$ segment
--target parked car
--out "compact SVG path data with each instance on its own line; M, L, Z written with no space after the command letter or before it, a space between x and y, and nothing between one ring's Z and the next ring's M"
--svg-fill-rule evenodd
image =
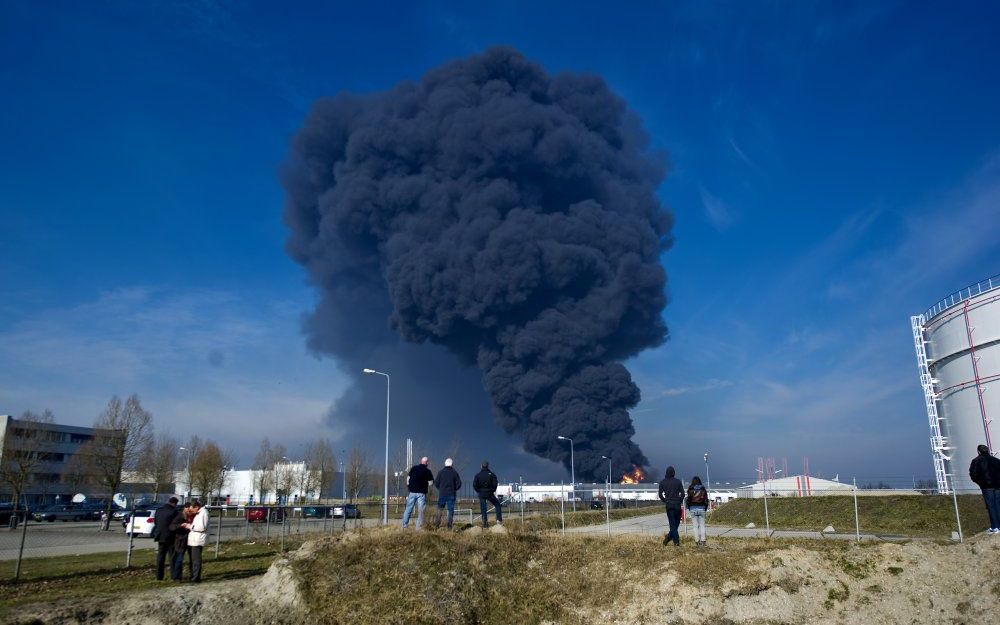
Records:
M594 510L604 510L604 504L602 500L597 499L593 499L590 504L590 508Z
M363 517L360 510L355 504L348 504L344 505L333 506L333 518L344 518L359 519Z
M3 504L0 504L0 526L6 526L10 525L12 514L13 516L13 504L7 503ZM20 510L18 515L20 518Z
M331 508L328 506L308 506L302 508L302 516L305 518L331 518Z
M284 521L284 509L280 507L260 506L246 506L246 517L248 522L266 522L269 515L271 523L279 523Z
M139 537L145 536L151 538L155 523L154 516L155 512L152 510L136 510L135 515L128 520L131 522L126 522L125 529L126 535L133 534Z
M43 521L52 522L56 520L64 521L81 521L85 519L87 515L87 511L73 504L58 504L36 511L33 515L34 520L39 522Z
M123 527L128 524L128 520L132 512L131 507L127 509L119 509L112 513L112 518L115 519L121 520ZM136 512L156 512L154 511L162 506L162 504L156 503L139 504L135 508Z

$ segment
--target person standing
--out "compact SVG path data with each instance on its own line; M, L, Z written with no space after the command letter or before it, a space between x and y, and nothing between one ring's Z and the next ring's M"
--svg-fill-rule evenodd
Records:
M663 540L663 545L673 542L675 546L680 546L680 539L678 531L681 515L681 508L684 497L684 490L681 481L675 477L675 468L670 466L666 469L665 477L659 484L658 497L665 505L669 529Z
M176 582L182 581L183 564L185 556L189 551L187 544L188 539L190 522L193 518L190 502L186 502L182 509L176 511L169 525L169 529L174 536L173 551L171 558L171 579Z
M475 476L473 484L473 489L478 493L481 512L482 521L484 529L488 527L488 511L487 504L493 504L496 516L496 522L502 525L502 508L500 503L495 494L499 485L497 477L489 468L489 462L484 460L481 466L481 471Z
M686 502L688 513L692 516L696 545L702 546L706 546L706 517L708 505L708 499L707 492L701 481L699 476L694 476L687 490Z
M169 527L176 514L179 501L176 497L171 497L167 504L157 509L154 515L154 526L152 536L157 543L156 568L155 577L159 582L164 579L166 561L172 561L174 542L174 533Z
M447 508L447 528L452 530L455 506L458 492L462 485L459 474L453 467L453 462L452 458L446 458L444 467L434 479L434 485L438 493L437 514L435 525L440 526L440 518L443 509Z
M200 501L195 500L192 505L193 518L189 525L188 546L190 550L190 582L200 583L201 579L202 559L202 551L207 542L208 533L210 521L208 509L202 505Z
M989 517L990 527L987 533L993 535L1000 534L1000 460L990 454L989 448L984 444L977 447L978 454L970 465L969 473L971 480L980 486Z
M428 467L429 461L428 457L423 457L420 463L410 469L407 482L408 494L402 520L402 528L407 529L415 504L417 508L417 517L415 525L417 530L422 528L423 516L429 484L434 480L433 474Z

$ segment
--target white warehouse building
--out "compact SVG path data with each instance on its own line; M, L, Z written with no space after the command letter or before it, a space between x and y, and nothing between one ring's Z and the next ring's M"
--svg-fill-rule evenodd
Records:
M847 494L853 490L852 485L830 480L803 475L796 475L767 480L766 485L763 481L737 488L737 497L742 498L762 498L766 493L770 496L802 497L811 496Z

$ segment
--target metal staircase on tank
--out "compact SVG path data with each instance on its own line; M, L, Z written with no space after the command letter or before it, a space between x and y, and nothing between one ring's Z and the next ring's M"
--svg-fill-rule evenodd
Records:
M934 385L936 381L930 374L923 329L925 320L924 315L911 316L911 324L921 384L923 389L930 430L930 439L933 455L934 468L938 491L942 494L950 494L949 476L946 469L945 461L952 460L946 453L950 448L947 440L942 434L941 424L942 420L938 412Z

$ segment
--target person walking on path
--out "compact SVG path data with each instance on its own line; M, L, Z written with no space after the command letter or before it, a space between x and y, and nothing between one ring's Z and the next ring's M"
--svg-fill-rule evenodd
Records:
M969 473L971 480L980 486L989 517L990 527L987 533L993 535L1000 534L1000 460L990 454L989 448L985 445L978 445L977 449L978 455L971 463Z
M444 467L434 479L434 485L438 493L437 514L435 522L436 527L440 527L440 519L443 509L447 508L447 528L452 530L456 498L462 484L459 474L453 467L453 462L452 458L446 458Z
M190 523L187 543L190 550L190 573L189 582L200 583L202 568L202 551L207 542L210 521L208 509L199 501L195 500L192 505L191 509L194 515Z
M497 477L489 468L489 462L484 460L481 466L481 471L475 476L473 484L473 489L478 493L481 512L482 521L484 529L488 527L488 509L487 504L493 504L496 516L496 522L502 525L502 508L500 503L495 494L499 484Z
M420 463L410 469L407 482L408 494L402 520L402 528L407 529L415 504L417 508L417 517L415 525L417 530L421 529L428 490L428 486L434 479L433 472L428 468L429 458L423 457Z
M176 582L182 581L183 566L185 554L189 552L188 545L189 526L193 516L190 502L186 502L182 509L177 509L169 525L169 529L174 536L173 551L171 558L171 579Z
M701 481L699 476L694 476L691 481L687 490L686 501L687 509L692 518L693 526L697 546L706 546L706 517L708 506L708 497L707 492Z
M157 545L156 566L155 578L160 582L164 579L165 568L167 561L172 561L174 544L174 533L169 527L177 512L177 505L179 501L176 497L171 497L166 505L157 509L154 515L154 525L152 536Z
M666 469L665 477L659 484L658 497L665 505L669 529L663 540L663 545L673 542L675 546L680 546L680 537L678 531L681 515L681 508L684 497L683 483L675 477L675 468L670 466Z

